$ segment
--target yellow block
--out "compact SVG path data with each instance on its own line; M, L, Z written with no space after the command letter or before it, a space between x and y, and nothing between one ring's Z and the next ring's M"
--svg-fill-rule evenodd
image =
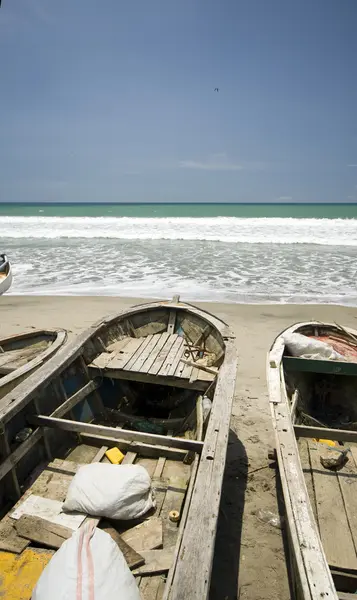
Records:
M30 600L32 592L43 570L54 554L54 551L31 548L27 548L20 554L5 552L0 551L0 597L9 600Z
M111 463L116 464L120 464L124 458L125 455L116 447L113 447L105 452L105 454Z
M337 444L336 442L331 440L325 439L316 439L315 441L326 444L327 445L331 447L335 447Z

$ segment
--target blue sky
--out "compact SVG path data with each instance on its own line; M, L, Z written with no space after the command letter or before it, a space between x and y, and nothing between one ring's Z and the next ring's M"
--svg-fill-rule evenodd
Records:
M357 0L104 0L3 0L0 12L0 201L229 201L246 202L253 201L357 201L357 34Z

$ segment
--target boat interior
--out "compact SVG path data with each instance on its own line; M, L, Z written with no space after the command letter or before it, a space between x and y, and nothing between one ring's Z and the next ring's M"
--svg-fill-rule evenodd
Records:
M105 451L116 446L125 456L122 464L140 464L146 468L151 478L157 507L137 522L97 520L98 526L106 530L120 546L135 577L144 600L164 598L171 579L177 544L182 537L205 435L218 372L224 358L224 341L219 331L211 322L182 309L173 308L167 307L135 312L129 317L108 319L88 337L71 360L52 370L53 376L43 383L20 410L4 413L5 429L1 436L0 487L0 506L3 512L0 527L0 570L9 573L0 590L5 596L16 587L18 600L28 597L28 588L32 589L45 565L64 540L59 535L50 538L33 526L31 531L21 529L21 517L18 521L11 515L32 495L63 503L72 478L80 465L92 462L109 462Z
M56 332L49 332L42 331L38 332L33 332L19 336L14 336L0 340L0 378L10 373L29 362L39 354L43 352L53 343L56 338Z
M324 550L338 594L357 594L357 384L357 338L350 332L338 326L317 325L300 327L298 332L326 342L342 355L344 359L328 360L292 357L285 349L283 360L284 376L293 424L306 484Z

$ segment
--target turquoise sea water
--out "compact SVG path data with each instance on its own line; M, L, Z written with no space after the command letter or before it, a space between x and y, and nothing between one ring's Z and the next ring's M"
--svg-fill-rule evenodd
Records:
M343 204L339 203L333 204L302 204L292 203L288 204L276 203L243 204L205 203L188 203L174 204L170 203L122 204L108 204L104 203L92 204L75 203L71 204L37 204L20 203L16 204L0 204L0 215L33 216L39 214L50 216L106 216L110 215L119 217L123 216L128 217L213 217L226 216L242 218L272 218L276 217L289 218L357 218L357 204Z
M357 305L357 204L195 204L7 204L0 204L0 252L7 252L14 268L14 280L10 294L32 294L121 295L147 297L168 297L180 292L182 299L258 303L337 303Z

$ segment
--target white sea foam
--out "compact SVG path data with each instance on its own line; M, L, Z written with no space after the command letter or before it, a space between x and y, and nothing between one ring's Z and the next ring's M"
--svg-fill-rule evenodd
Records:
M0 223L0 239L43 239L52 240L63 239L152 240L214 241L235 244L239 243L250 244L311 244L333 246L357 246L357 219L304 219L282 218L247 218L225 217L197 218L182 217L162 218L98 217L52 217L34 216L30 217L2 216Z
M188 300L203 300L258 303L323 302L357 305L357 220L305 219L244 219L229 217L207 218L169 218L41 217L0 217L0 252L6 251L13 265L14 278L10 293L19 294L119 295L149 297L169 297L176 293Z

